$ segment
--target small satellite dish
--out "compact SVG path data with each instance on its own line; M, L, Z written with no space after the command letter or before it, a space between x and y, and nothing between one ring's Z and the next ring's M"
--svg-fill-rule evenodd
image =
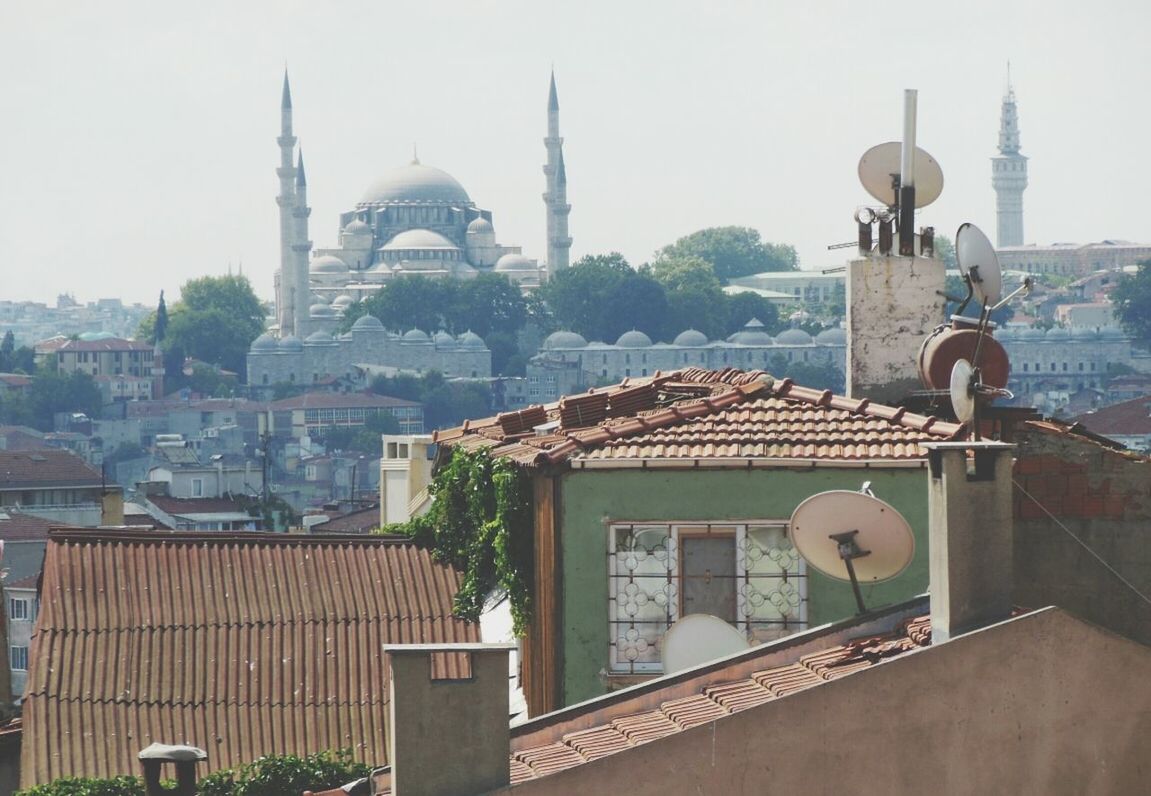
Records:
M747 649L750 645L744 634L727 622L713 615L698 613L685 616L674 623L665 633L661 642L664 673L680 671Z
M964 359L960 359L955 362L951 372L949 393L953 409L957 419L962 423L968 423L974 419L976 409L974 392L972 388L972 378L974 370L969 362Z
M874 583L894 578L906 569L914 555L915 543L911 528L901 514L889 504L866 493L843 490L834 490L812 496L800 503L791 517L790 532L793 543L806 562L820 572L831 578L851 581L860 613L866 612L858 582Z
M873 147L866 151L860 160L858 167L859 178L866 191L874 198L890 207L898 205L902 148L902 142L887 142ZM914 160L915 206L919 208L929 205L939 197L943 188L943 173L937 161L923 149L916 146Z
M956 257L960 271L964 276L969 278L972 289L977 300L985 306L997 304L1002 296L1002 276L999 261L993 245L984 233L975 224L965 223L958 228L955 243Z

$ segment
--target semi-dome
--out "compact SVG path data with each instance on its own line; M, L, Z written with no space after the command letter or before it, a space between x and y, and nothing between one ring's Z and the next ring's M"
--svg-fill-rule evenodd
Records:
M763 324L757 319L753 318L746 323L742 330L731 336L730 341L737 344L756 346L769 346L773 344L772 337L767 333Z
M357 235L372 234L372 229L367 223L362 220L357 218L348 223L342 231L346 234Z
M291 352L295 352L302 351L303 345L299 338L291 335L279 339L278 348L280 351Z
M537 270L536 264L527 257L521 254L514 254L510 253L502 256L497 260L494 271L498 272L521 271L533 271Z
M585 348L588 344L586 339L577 333L570 331L561 330L553 333L544 340L542 347L545 349L558 349Z
M457 180L442 170L414 161L408 165L395 169L374 182L365 192L361 200L360 205L401 204L435 204L472 205L471 200L464 188Z
M251 345L251 351L268 351L275 350L277 346L277 340L270 333L266 332L256 338Z
M461 347L469 349L487 349L486 345L484 341L481 337L470 330L459 336L458 341Z
M815 342L822 345L846 345L846 334L844 330L840 328L829 328L823 330L816 335Z
M785 346L811 345L812 341L812 337L806 332L798 328L792 328L783 332L776 337L775 341L778 345Z
M311 264L310 271L318 273L341 273L349 270L347 265L339 258L332 255L322 255L314 259Z
M635 348L650 347L653 341L643 332L633 329L622 334L615 343L616 346L622 348Z
M381 321L373 315L364 315L355 321L352 327L353 331L384 331L384 327Z
M695 329L687 329L679 334L673 341L673 345L684 347L695 347L706 346L709 342L707 336L703 333Z
M430 339L426 333L418 329L412 329L402 335L402 341L412 343L425 343L430 341Z
M1045 340L1065 340L1070 338L1070 334L1067 329L1060 327L1053 327L1045 332Z
M494 228L490 221L483 217L478 217L470 222L467 228L467 232L480 234L485 233L494 233Z
M404 231L396 235L381 248L385 251L410 250L414 249L429 250L458 250L458 246L442 234L426 229L417 228Z

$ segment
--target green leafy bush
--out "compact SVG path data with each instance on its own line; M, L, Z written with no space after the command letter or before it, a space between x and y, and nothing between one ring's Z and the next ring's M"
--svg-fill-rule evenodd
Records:
M198 781L199 796L282 796L301 793L305 790L323 790L337 787L368 775L371 769L368 765L355 761L350 750L326 751L302 757L290 755L276 755L266 756L234 770L220 770Z
M17 792L15 796L144 796L145 791L142 779L132 776L121 776L116 778L104 779L71 777L58 779L52 782Z

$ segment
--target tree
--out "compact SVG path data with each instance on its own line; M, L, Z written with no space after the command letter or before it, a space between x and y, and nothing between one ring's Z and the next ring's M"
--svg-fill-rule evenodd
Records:
M54 414L80 412L92 417L98 417L102 406L102 397L91 375L80 371L65 373L42 371L34 378L28 389L28 403L32 424L40 430L51 431L54 427Z
M617 252L606 255L589 255L582 258L571 267L558 272L539 290L541 298L545 301L558 328L570 330L593 339L603 339L604 330L610 325L607 308L607 299L627 278L635 273L623 256Z
M422 276L408 275L391 280L370 297L348 308L341 327L345 332L361 315L370 314L379 319L386 328L398 331L420 329L430 333L442 329L452 330L448 319L459 305L460 283L452 279L432 279Z
M942 234L936 233L934 237L934 255L935 259L941 260L947 269L956 269L958 266L953 241L947 236Z
M169 322L169 318L163 290L161 289L158 307L156 313L154 324L154 342L161 343L165 339Z
M750 320L755 319L763 323L769 333L775 334L782 330L777 307L762 296L749 292L735 294L727 297L727 314L724 337L734 333L743 328Z
M626 331L636 328L656 340L663 338L668 320L668 301L663 287L656 280L645 274L633 272L624 277L604 299L602 308L603 314L600 336L608 342L613 342Z
M1111 299L1115 309L1115 314L1124 330L1145 345L1151 342L1151 259L1139 262L1136 273L1123 276L1112 290Z
M16 347L14 333L8 329L0 343L0 372L12 372L30 374L34 372L34 350L26 346Z
M527 319L526 302L520 289L501 274L481 274L472 280L461 283L455 308L450 308L449 330L456 334L469 330L486 339L492 332L513 334L523 327Z
M728 226L703 229L681 238L661 250L657 255L657 262L663 258L678 258L697 257L713 265L715 276L725 282L734 278L767 271L788 271L798 269L798 257L794 247L786 244L777 244L762 241L759 231L745 227Z

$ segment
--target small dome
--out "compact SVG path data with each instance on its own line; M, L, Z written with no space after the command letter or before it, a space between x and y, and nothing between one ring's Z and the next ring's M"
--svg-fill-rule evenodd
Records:
M536 271L538 267L532 260L521 254L505 254L498 259L494 270L498 272L521 271Z
M769 346L773 344L772 339L765 329L764 325L757 319L753 318L747 322L741 331L731 336L728 341L738 344L753 346Z
M614 345L621 348L635 348L650 347L652 343L651 339L643 332L633 329L622 334Z
M1100 329L1099 335L1102 340L1126 340L1127 336L1120 328L1112 326L1107 326Z
M333 317L336 313L335 311L329 304L318 303L312 305L309 309L309 315L312 317Z
M483 339L478 335L469 330L458 337L458 342L461 347L469 349L486 350L487 347Z
M846 345L846 334L844 330L840 328L829 328L823 330L816 335L815 342L821 345Z
M264 351L275 350L277 346L277 340L270 333L266 332L256 338L251 345L251 351Z
M385 331L382 322L374 316L370 315L364 315L355 321L352 327L352 331L377 331L381 332Z
M443 330L439 330L432 335L432 341L438 345L454 345L456 341L449 333Z
M278 350L284 352L293 352L302 351L303 345L301 341L295 336L290 335L280 339L278 345Z
M1002 329L997 331L994 335L995 338L1001 342L1015 341L1018 337L1018 332L1016 328L1009 326L1007 326Z
M340 259L332 255L323 255L314 259L311 264L310 271L318 273L343 273L349 270L347 265Z
M791 328L778 335L775 340L776 344L782 346L793 346L808 345L812 344L812 337L806 332L798 328Z
M314 343L329 343L333 341L332 335L324 331L320 330L309 335L305 340L305 344Z
M1070 334L1067 329L1059 327L1054 327L1048 329L1045 335L1045 339L1051 341L1065 340L1070 338Z
M423 343L430 342L430 339L426 333L418 329L412 329L403 334L401 340L408 343Z
M679 334L673 341L673 345L684 347L697 347L706 346L709 342L707 336L703 333L694 329L687 329Z
M1017 339L1021 341L1029 341L1042 340L1044 337L1044 331L1036 327L1028 327L1021 330L1017 333Z
M350 295L343 294L334 299L331 306L338 308L345 309L355 303L355 301Z
M546 338L543 343L542 348L546 350L557 349L584 348L588 345L586 339L577 333L569 331L560 330L553 333Z
M366 223L359 219L354 219L342 230L346 234L357 235L372 234L372 228Z
M439 169L415 161L390 172L370 185L361 200L361 205L394 204L439 204L472 205L470 198L461 184L450 175Z
M410 249L439 250L458 250L458 246L441 234L430 230L417 228L404 231L396 235L382 247L382 251L406 250Z
M485 233L494 233L494 229L490 221L482 217L478 217L470 222L467 228L467 232L480 234Z
M1086 341L1096 340L1099 336L1097 332L1093 329L1088 327L1079 327L1071 330L1071 338L1075 340Z

